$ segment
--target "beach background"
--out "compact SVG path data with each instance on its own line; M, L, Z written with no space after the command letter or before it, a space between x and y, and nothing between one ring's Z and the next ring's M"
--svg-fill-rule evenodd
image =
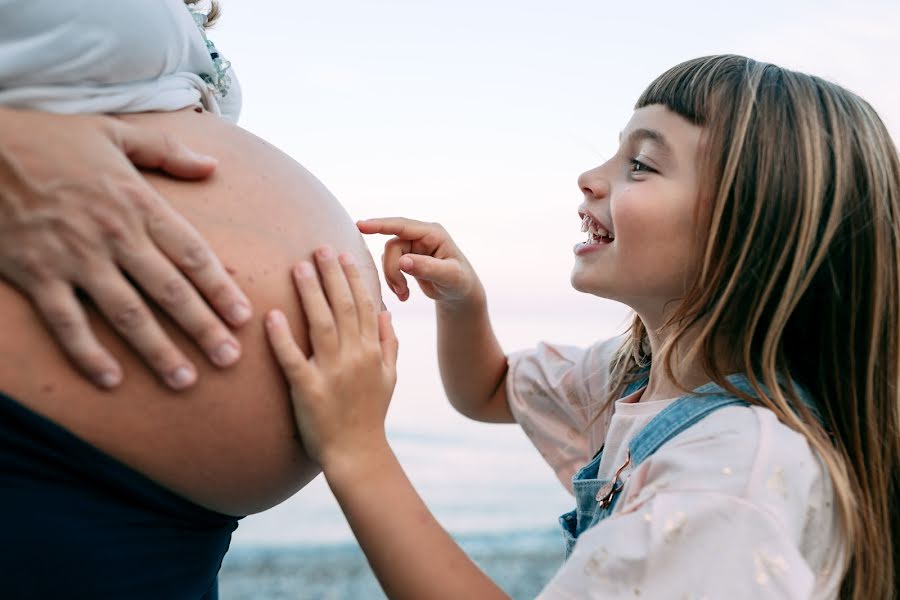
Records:
M332 2L273 0L263 3L222 0L224 15L209 36L233 65L243 89L244 108L240 124L294 157L319 177L355 218L398 215L443 223L472 262L485 283L496 333L507 351L530 347L543 340L582 346L622 331L629 311L618 304L577 294L568 284L573 245L581 239L576 176L611 156L638 95L655 76L684 59L715 53L738 53L821 75L858 92L878 110L896 140L900 139L900 79L895 62L900 53L900 1L777 0L737 3L651 0L639 3L613 3L596 0L537 1L336 0ZM442 523L514 598L532 598L561 563L563 549L555 518L571 508L571 499L516 426L474 424L449 409L441 388L435 355L433 306L415 289L406 304L385 295L400 339L399 380L387 423L389 437L410 478ZM281 506L242 520L220 574L222 600L293 598L367 599L383 597L324 482L319 478ZM385 239L370 238L370 247L377 260Z

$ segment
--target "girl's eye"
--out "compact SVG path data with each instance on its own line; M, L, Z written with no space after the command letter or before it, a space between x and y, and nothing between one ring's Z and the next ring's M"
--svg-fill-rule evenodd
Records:
M651 173L656 171L650 167L636 158L629 159L629 173Z

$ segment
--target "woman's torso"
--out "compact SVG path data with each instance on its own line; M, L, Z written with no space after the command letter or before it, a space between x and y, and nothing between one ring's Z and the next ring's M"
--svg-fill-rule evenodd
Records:
M200 231L254 303L255 319L236 332L245 352L237 366L219 371L161 314L163 325L199 368L199 383L187 392L173 393L162 385L94 311L90 317L100 340L122 361L126 376L125 383L110 393L95 388L70 366L25 298L7 284L0 285L0 390L115 458L197 504L228 514L247 514L263 510L287 498L317 474L318 469L305 455L296 436L287 388L269 352L261 321L264 311L275 306L286 309L303 344L302 320L289 276L289 266L325 243L353 252L366 268L372 292L379 294L376 268L353 222L331 194L300 165L264 141L211 114L187 109L175 112L139 114L120 118L171 133L195 150L217 156L220 166L207 182L183 182L147 173L148 180Z

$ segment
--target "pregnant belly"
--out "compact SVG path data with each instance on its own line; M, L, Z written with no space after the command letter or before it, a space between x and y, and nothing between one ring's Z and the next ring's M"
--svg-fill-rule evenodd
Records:
M205 182L181 182L148 173L148 180L202 233L254 304L255 318L236 332L245 352L239 364L227 370L218 370L163 316L157 312L165 327L198 367L200 382L187 392L174 393L163 387L95 312L90 317L100 340L122 361L127 381L114 391L100 391L82 378L67 362L28 303L15 289L0 283L0 389L103 451L173 491L205 507L230 514L248 514L269 508L293 494L319 472L304 453L295 432L288 391L267 346L262 321L265 311L274 307L285 309L294 324L298 340L308 348L298 303L289 275L290 266L323 243L354 254L366 272L372 292L380 299L376 269L355 224L332 195L300 165L261 139L210 114L188 111L134 115L126 120L168 131L195 149L218 157L219 169Z

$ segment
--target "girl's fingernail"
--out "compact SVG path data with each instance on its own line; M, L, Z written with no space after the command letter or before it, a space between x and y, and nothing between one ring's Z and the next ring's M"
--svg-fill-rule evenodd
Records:
M181 366L176 369L167 376L166 379L170 386L174 388L179 389L186 387L194 383L196 376L193 370L186 366Z
M412 259L406 256L404 256L399 259L399 267L405 271L411 270L413 266L414 262Z
M298 264L296 268L297 274L302 277L309 277L314 274L314 270L312 266L309 262L303 261Z
M230 310L230 318L233 323L242 323L251 318L252 312L248 306L242 303L235 303Z
M234 342L230 341L226 341L215 349L212 356L214 362L219 366L227 366L237 361L240 355L240 350Z
M350 266L355 264L355 258L351 255L346 253L342 253L339 257L341 263L346 266Z
M333 252L330 246L324 246L316 250L316 252L319 258L324 259L328 259L333 256Z
M267 325L272 326L276 326L282 324L286 320L284 316L280 311L276 310L271 310L267 316Z

